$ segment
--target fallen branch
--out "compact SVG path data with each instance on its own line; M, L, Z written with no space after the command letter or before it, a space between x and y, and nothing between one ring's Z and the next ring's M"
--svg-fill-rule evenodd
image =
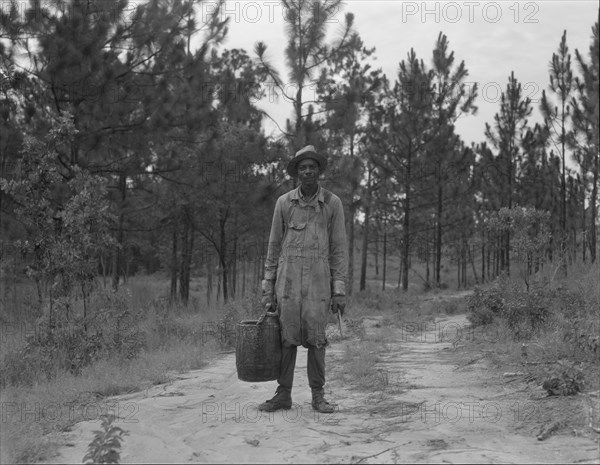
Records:
M385 453L386 452L387 452L398 448L402 446L394 446L396 447L391 447L380 452L375 454L363 457L358 461L354 463L361 463L365 460L369 459L370 458L376 457Z
M547 428L541 427L539 435L538 433L537 439L538 441L542 441L548 438L553 433L559 429L563 424L562 420L558 420L551 423L550 424Z

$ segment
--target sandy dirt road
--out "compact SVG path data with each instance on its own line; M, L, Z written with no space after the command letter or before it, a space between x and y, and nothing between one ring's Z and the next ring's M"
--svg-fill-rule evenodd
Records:
M336 375L348 340L333 343L327 353L328 383L326 389L327 397L338 405L333 415L316 414L310 407L310 392L306 378L306 349L298 352L292 410L269 413L257 411L257 404L273 396L276 382L251 384L237 380L234 354L227 354L204 369L180 375L171 383L154 387L142 392L114 398L118 426L128 431L121 452L121 463L600 463L597 437L562 431L540 442L536 438L546 403L552 401L541 388L533 388L523 380L515 379L508 382L501 371L491 369L484 360L460 349L468 327L464 314L437 318L436 323L420 327L393 328L392 338L388 329L384 350L376 367L381 372L381 385L368 392L355 389ZM52 463L81 463L99 422L81 422L62 437L64 444ZM363 321L370 335L375 337L382 326L376 316Z

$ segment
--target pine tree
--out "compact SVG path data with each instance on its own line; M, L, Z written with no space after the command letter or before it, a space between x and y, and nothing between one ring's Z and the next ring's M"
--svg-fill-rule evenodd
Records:
M326 43L326 36L328 23L340 9L341 0L282 0L285 12L288 43L285 52L287 66L289 70L289 82L286 83L279 73L268 61L265 54L267 46L261 42L256 43L255 50L265 70L272 80L274 85L293 105L293 121L288 123L286 130L282 131L288 138L290 147L294 153L311 141L311 125L307 127L304 123L320 103L307 94L307 90L315 86L321 67L347 47L351 34L354 17L351 13L346 13L344 27L339 37L332 44Z
M567 224L567 170L566 165L567 151L568 125L571 112L570 98L573 91L574 81L571 66L571 56L568 49L565 29L562 36L557 53L553 54L550 64L550 84L549 88L558 101L554 107L544 89L542 93L540 108L544 117L545 124L549 127L552 141L557 149L561 160L561 214L560 218L561 230L560 248L562 269L566 274L567 266L567 241L568 237Z
M163 155L164 142L174 128L186 126L191 134L199 131L211 102L203 96L206 89L205 58L211 45L221 41L226 31L226 21L221 21L218 14L208 19L205 24L196 25L193 1L150 1L131 9L125 0L114 3L76 1L59 1L47 6L33 0L23 23L19 25L22 33L11 42L11 51L27 53L31 75L35 75L41 89L35 106L48 112L50 117L39 119L38 131L45 132L50 121L67 111L73 115L77 133L73 140L58 150L59 160L69 170L79 166L105 177L110 183L110 196L117 219L114 228L118 246L114 249L111 266L113 286L117 287L121 276L126 275L129 231L137 229L136 219L145 199L144 187L149 177L157 175L157 158ZM207 31L204 40L194 55L189 52L190 39L201 27ZM186 85L179 85L184 77Z
M411 49L406 60L400 62L398 77L381 106L377 116L380 120L373 123L380 125L382 130L384 149L375 162L381 168L384 175L392 180L397 190L394 200L402 215L402 253L401 284L404 291L408 290L408 277L411 243L411 216L414 201L415 179L422 170L420 166L424 152L433 139L431 119L434 95L432 91L432 74L426 70L422 60L417 59L415 52Z
M599 134L600 130L599 111L599 92L598 88L599 72L599 46L598 21L592 28L592 42L589 49L589 63L579 51L575 51L576 61L582 76L575 78L576 95L572 99L574 132L570 145L574 149L576 158L581 170L582 182L586 185L588 173L591 177L591 185L588 203L589 207L589 220L584 215L584 219L590 225L584 227L584 256L585 258L585 245L589 247L591 261L595 262L597 255L597 231L596 227L600 168L600 155Z
M500 110L494 117L494 128L486 123L485 135L497 153L485 168L486 172L496 178L498 190L498 208L505 207L509 209L513 207L516 188L516 179L522 156L521 145L528 128L528 118L532 112L531 101L528 97L523 97L522 87L512 71L507 86L506 91L501 93ZM510 235L507 231L500 240L499 268L510 273Z
M435 195L435 261L434 274L436 285L440 286L440 275L442 256L442 247L444 207L447 202L457 202L457 198L448 199L449 193L445 190L450 189L448 185L464 167L462 157L457 158L452 156L461 154L459 137L455 134L454 124L459 117L476 113L477 109L474 103L477 93L477 85L469 87L465 81L468 75L464 61L455 66L454 52L448 53L448 41L445 35L440 33L437 40L433 55L434 108L432 117L434 121L436 137L428 154L427 169L433 169L433 182L436 190Z
M323 101L326 114L323 127L328 136L328 154L332 159L334 168L326 175L330 183L336 187L349 211L347 215L348 225L349 262L348 273L348 293L352 294L354 271L355 218L359 207L367 201L365 205L365 216L363 230L363 261L366 261L366 241L368 241L368 198L371 187L367 179L366 200L361 194L363 190L361 185L366 171L370 173L368 148L365 144L366 126L364 121L368 110L368 103L372 101L381 83L381 70L372 70L370 64L365 61L374 53L374 49L366 48L358 34L353 34L349 40L348 47L328 60L327 67L323 68L317 91L319 98ZM365 289L363 266L361 267L360 289Z

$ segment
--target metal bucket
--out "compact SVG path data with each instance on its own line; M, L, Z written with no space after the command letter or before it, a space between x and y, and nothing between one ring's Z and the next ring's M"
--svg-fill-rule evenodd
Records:
M279 319L277 313L268 312L258 320L243 320L236 327L236 366L238 377L241 381L254 382L259 382L276 380L279 376L281 356L281 340Z

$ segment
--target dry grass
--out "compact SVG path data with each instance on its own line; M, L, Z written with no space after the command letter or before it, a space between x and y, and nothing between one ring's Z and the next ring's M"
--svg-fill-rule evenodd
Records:
M381 389L381 375L376 366L380 359L379 355L382 349L381 345L371 341L362 341L358 343L355 341L345 343L341 359L338 364L339 369L332 373L333 377L340 379L345 385L361 390L366 390L371 391Z
M506 371L523 371L532 386L545 387L549 394L558 395L554 402L558 408L555 417L564 419L563 427L581 431L593 431L589 426L600 429L599 418L591 418L583 422L589 416L589 405L581 399L590 399L589 394L600 392L600 279L600 265L580 264L570 267L566 278L555 275L554 270L547 268L536 279L533 285L542 289L547 300L548 318L538 323L535 331L528 337L518 336L505 319L498 316L490 325L476 328L474 339L494 365ZM514 281L506 286L515 285Z
M376 396L382 396L405 388L405 382L397 383L402 378L400 373L390 374L385 368L385 354L397 349L398 335L398 328L408 324L423 324L432 321L435 317L465 310L464 298L447 298L448 291L432 291L425 293L405 293L394 290L383 293L367 290L353 295L348 306L350 310L345 318L345 330L342 353L335 368L331 373L333 377L341 380L344 384ZM329 320L332 324L337 325L337 321Z
M137 328L143 339L144 350L133 359L103 359L85 367L78 376L65 372L48 381L42 381L32 386L7 386L0 395L5 414L0 432L2 443L2 463L43 461L52 450L54 436L82 419L81 415L65 413L58 419L51 417L55 405L77 406L89 401L103 403L108 396L140 390L150 385L168 382L174 372L200 368L224 344L231 344L230 334L234 323L242 319L256 317L259 308L256 294L224 305L220 302L206 306L204 279L195 279L191 285L192 293L190 305L185 307L167 304L168 282L159 276L130 278L125 288L128 293L128 309L142 315ZM407 294L393 287L381 293L378 281L371 281L367 290L355 293L349 299L346 318L354 323L357 330L351 333L352 341L346 341L340 365L332 374L364 391L383 390L387 385L385 372L379 369L380 355L393 340L394 327L402 324L427 322L436 316L464 311L464 299L447 300L439 297L448 292L435 290L424 293L418 279L411 275L411 285ZM558 358L568 354L567 346L563 347L560 330L569 320L569 316L559 317L529 345L530 359ZM490 346L511 363L521 363L521 344L513 342L509 328L498 325L492 339L489 332L481 343ZM565 285L591 302L600 302L597 269L573 269L570 281ZM3 357L7 348L16 349L24 345L23 331L3 331L0 347ZM364 331L363 319L371 316L379 316L379 325L374 332ZM595 313L587 311L581 314L582 318L591 318ZM41 415L45 406L47 416Z
M1 463L32 463L45 460L56 447L53 438L57 433L67 430L74 424L80 421L95 421L99 414L109 409L111 402L108 397L120 394L139 391L156 384L169 382L175 373L200 368L209 360L213 358L217 348L217 344L193 345L188 342L173 342L168 345L151 352L144 353L132 360L101 360L85 368L79 377L66 372L50 381L27 387L9 387L3 390L0 396L3 413L1 432L2 454Z
M196 305L185 307L168 304L164 296L167 286L155 277L142 277L129 280L122 290L128 312L141 317L130 321L126 330L135 334L141 341L142 350L129 359L117 355L107 358L101 358L83 367L78 375L57 368L50 380L37 375L33 384L18 381L20 357L17 356L26 344L26 336L32 332L33 324L13 325L3 332L1 341L4 388L0 395L3 416L0 430L1 452L1 463L32 463L46 459L56 447L55 439L57 434L70 428L73 424L86 419L80 406L93 404L97 413L109 403L109 396L142 390L152 385L169 382L175 373L200 368L215 355L220 348L231 343L232 324L253 312L253 300L245 300L225 306L216 304L209 309ZM6 383L6 362L15 365L10 367L14 383Z

